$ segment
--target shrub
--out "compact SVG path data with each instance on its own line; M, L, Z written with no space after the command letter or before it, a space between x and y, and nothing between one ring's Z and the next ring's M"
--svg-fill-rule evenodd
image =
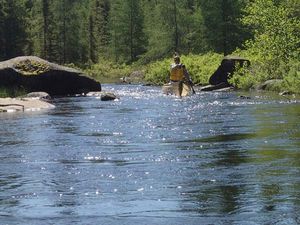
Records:
M204 55L196 55L192 54L186 55L181 56L181 62L186 65L186 67L190 74L192 79L195 84L207 84L210 77L213 73L218 67L223 57L221 54L213 53L209 53ZM162 60L151 63L146 66L145 77L146 81L157 85L161 85L167 82L169 78L169 74L170 66L173 61L170 57Z

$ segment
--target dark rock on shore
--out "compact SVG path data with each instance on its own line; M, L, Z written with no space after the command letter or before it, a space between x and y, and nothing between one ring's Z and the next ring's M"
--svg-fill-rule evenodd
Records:
M7 88L22 88L29 92L46 92L53 96L59 96L80 94L92 91L101 91L101 84L93 79L86 76L79 71L72 68L62 66L55 64L34 56L22 56L5 61L0 63L0 86Z
M236 66L237 64L239 67L248 66L250 65L250 61L246 59L238 57L231 56L227 56L222 60L221 64L218 68L212 75L209 80L209 84L214 85L218 85L222 83L228 83L229 76L233 74L235 72Z

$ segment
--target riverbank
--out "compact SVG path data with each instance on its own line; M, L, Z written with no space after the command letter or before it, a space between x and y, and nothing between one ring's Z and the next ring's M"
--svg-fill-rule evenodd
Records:
M275 66L273 61L264 61L246 52L239 51L238 54L250 61L251 65L247 68L237 68L237 72L234 73L229 81L229 83L237 89L244 90L261 89L267 91L271 91L279 93L300 94L300 62L296 60L289 60L287 64L282 63ZM146 64L141 64L137 63L129 65L123 64L116 64L110 61L101 61L100 63L92 65L89 69L85 69L85 73L91 76L102 83L130 82L131 83L145 83L153 85L161 85L167 82L168 78L170 64L172 63L172 58L166 58ZM215 53L210 53L201 55L190 54L181 56L181 62L186 65L195 85L205 85L209 84L209 78L219 66L223 58L223 55ZM270 82L270 80L275 81L277 82ZM138 72L139 76L135 76Z

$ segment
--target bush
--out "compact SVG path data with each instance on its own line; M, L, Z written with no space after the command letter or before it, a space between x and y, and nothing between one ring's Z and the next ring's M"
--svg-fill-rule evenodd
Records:
M248 4L245 10L246 14L243 19L244 24L254 28L254 39L246 42L245 45L246 51L237 50L236 53L250 60L251 64L250 70L242 69L235 73L230 81L231 83L240 88L248 89L258 83L273 79L283 80L280 85L275 87L274 90L279 91L285 90L290 92L299 93L300 86L299 75L299 53L300 35L299 31L300 25L299 15L296 10L299 9L299 1L293 1L283 2L279 4L271 0L257 0Z
M288 91L293 93L300 94L300 62L297 60L293 60L295 61L290 61L290 62L288 66L289 70L284 78L283 87L282 85L282 90Z
M215 53L209 53L204 55L193 55L195 54L183 55L181 58L181 62L186 65L186 67L190 74L192 79L195 84L208 84L209 78L218 67L223 57L223 55ZM169 74L170 66L174 59L167 58L162 60L151 63L146 66L145 76L145 80L150 83L158 85L161 85L167 82L169 78Z
M101 82L102 83L107 83L114 82L118 81L121 77L129 76L133 70L132 67L125 64L118 64L114 62L107 60L102 60L98 63L93 65L89 68L84 70L84 72L88 75Z

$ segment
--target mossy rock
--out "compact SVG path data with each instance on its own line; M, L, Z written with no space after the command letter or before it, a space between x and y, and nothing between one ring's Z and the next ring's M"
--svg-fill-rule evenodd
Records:
M14 67L16 70L24 75L36 75L44 73L50 70L50 66L48 64L31 59L25 59L15 64Z
M53 96L58 96L73 95L85 93L92 91L101 91L101 84L95 80L87 76L80 71L75 69L55 64L34 56L21 56L0 63L0 88L6 88L10 89L14 88L19 89L23 89L27 92L46 92Z

